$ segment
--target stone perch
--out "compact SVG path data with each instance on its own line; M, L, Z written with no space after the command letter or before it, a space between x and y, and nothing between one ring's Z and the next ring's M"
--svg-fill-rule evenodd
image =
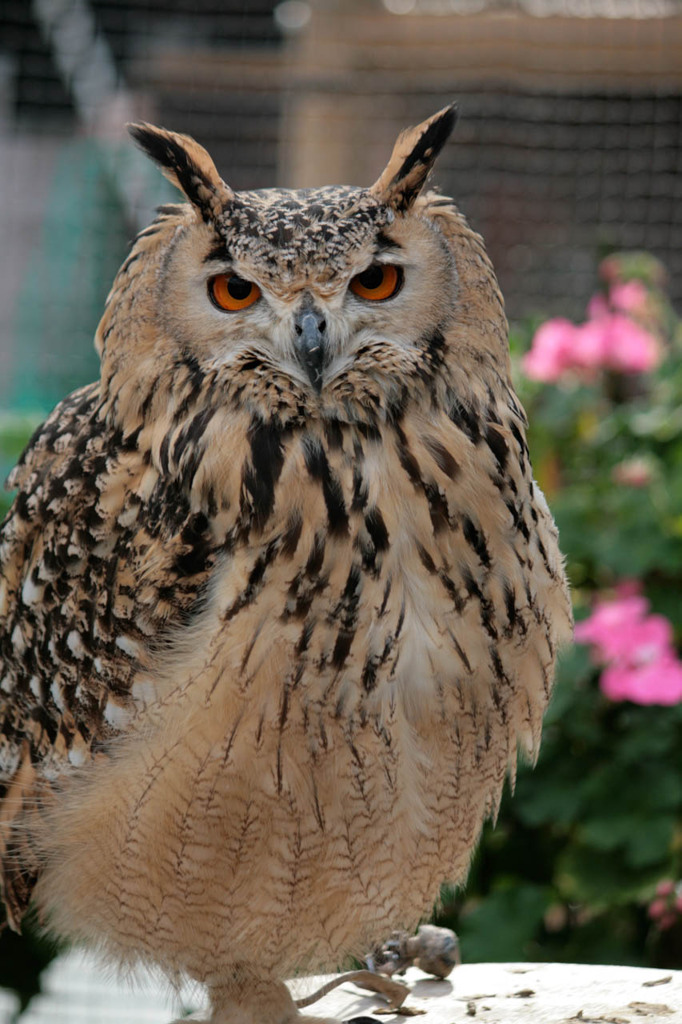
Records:
M403 1005L403 1011L421 1011L416 1019L424 1024L458 1024L478 1020L487 1024L682 1024L682 972L644 968L593 965L512 963L502 964L481 964L460 965L446 980L434 980L416 968L409 968L404 977L411 990ZM405 1018L398 1015L381 1015L380 997L345 983L314 1004L309 1012L345 1019L361 1016L398 1022ZM297 999L326 979L307 979L291 985Z
M414 1024L614 1024L682 1024L682 971L612 966L514 963L482 964L459 965L444 982L436 980L411 967L401 979L410 989L402 1010L419 1011ZM89 958L75 952L56 961L44 974L44 992L34 999L22 1019L22 1024L155 1024L167 1024L181 1015L181 1004L197 1010L203 1000L195 989L182 993L181 1003L172 1001L167 987L149 980L145 986L133 988L124 981L117 981ZM388 1006L382 997L345 982L303 1011L316 1015L330 1015L342 1020L360 1016L388 1024L401 1024L412 1017L380 1011ZM330 976L302 979L289 983L295 998L306 999L328 980ZM17 1008L14 996L0 990L0 1024L10 1024ZM206 1012L200 1010L182 1021L202 1021Z

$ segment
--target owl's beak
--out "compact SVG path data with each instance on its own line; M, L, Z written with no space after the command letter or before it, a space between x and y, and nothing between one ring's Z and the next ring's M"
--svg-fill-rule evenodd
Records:
M323 371L327 350L326 323L324 317L320 312L305 306L295 317L294 324L296 334L295 343L299 359L308 376L313 387L319 395L322 387Z

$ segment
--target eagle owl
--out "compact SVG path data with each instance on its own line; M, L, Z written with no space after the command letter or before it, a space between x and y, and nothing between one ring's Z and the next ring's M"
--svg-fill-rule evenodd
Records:
M195 140L144 123L129 127L133 138L189 200L165 207L136 240L115 281L96 335L102 377L66 398L39 429L9 480L18 493L0 533L0 844L3 894L9 921L17 929L32 897L40 918L68 939L87 943L121 964L146 963L207 984L215 1024L286 1024L299 1016L282 979L298 971L330 967L430 913L443 880L462 881L485 817L494 814L518 750L535 755L558 647L570 633L570 608L555 527L531 472L521 407L511 386L504 307L485 248L450 199L422 187L455 122L450 106L399 137L386 168L373 186L233 192Z

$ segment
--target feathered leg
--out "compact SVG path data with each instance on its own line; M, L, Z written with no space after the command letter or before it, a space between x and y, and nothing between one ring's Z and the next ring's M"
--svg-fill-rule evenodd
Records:
M204 1024L366 1024L373 1024L372 1018L356 1017L349 1021L341 1021L337 1018L313 1016L300 1013L286 985L282 982L256 976L249 972L225 985L210 988L212 1014ZM172 1024L185 1024L181 1020Z

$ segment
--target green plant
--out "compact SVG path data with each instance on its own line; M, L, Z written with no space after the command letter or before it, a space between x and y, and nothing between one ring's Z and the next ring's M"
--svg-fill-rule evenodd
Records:
M0 412L0 483L4 483L8 473L16 463L27 444L36 427L44 417L38 414L17 414L6 412ZM0 487L0 522L12 502L12 495Z
M599 685L604 677L600 653L578 644L563 654L537 769L520 769L514 797L505 796L496 828L486 828L465 893L445 893L440 920L459 930L465 960L553 960L682 966L682 917L669 917L663 930L647 909L663 879L678 879L682 874L682 702L659 706L655 682L663 677L649 670L648 704L611 700ZM597 598L607 602L624 583L642 595L680 647L682 625L682 331L664 293L665 276L659 264L645 253L612 257L602 265L603 292L590 304L592 319L581 327L555 321L550 358L538 358L536 332L532 358L520 356L530 346L531 326L515 330L513 342L521 394L530 419L529 441L537 476L556 516L573 590L576 618L584 619ZM606 349L585 349L599 316L613 315L618 295L637 300L625 314L640 332L649 333L647 370L616 369ZM524 378L522 365L541 377L541 381ZM675 650L669 644L668 661L678 671ZM643 664L654 655L642 648L638 653Z

